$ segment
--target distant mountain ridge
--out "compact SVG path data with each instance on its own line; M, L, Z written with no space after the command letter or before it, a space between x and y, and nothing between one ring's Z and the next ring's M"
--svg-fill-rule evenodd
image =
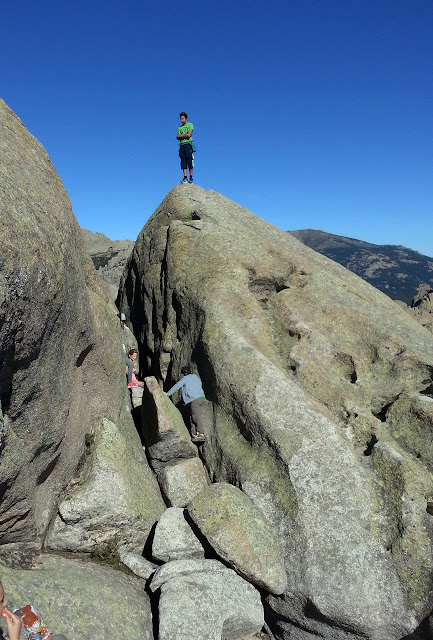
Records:
M287 232L307 246L337 262L362 278L395 300L401 300L410 305L416 290L420 283L429 283L433 288L433 259L418 252L399 245L377 245L360 240L331 234L319 230L306 229Z

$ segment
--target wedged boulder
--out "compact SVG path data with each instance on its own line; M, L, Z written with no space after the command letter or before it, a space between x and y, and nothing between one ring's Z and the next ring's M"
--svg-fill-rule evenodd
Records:
M191 441L190 436L180 413L164 392L154 377L146 377L144 391L142 401L142 423L143 435L152 467L157 474L167 463L186 458L192 458L197 456L197 448Z
M133 387L128 389L131 395L131 402L133 409L141 408L142 404L142 400L144 389L141 387Z
M146 580L154 573L158 566L150 562L140 555L130 552L126 547L119 547L119 558L121 562L137 576Z
M272 593L279 595L283 593L287 585L283 554L272 526L263 514L244 493L232 485L224 483L217 483L211 485L197 496L188 506L188 513L201 532L219 555L239 573L248 580Z
M237 639L260 631L264 623L264 614L259 592L250 584L244 580L233 571L215 560L178 560L167 563L157 570L149 586L152 591L161 590L159 602L159 640L206 640Z
M163 513L156 526L154 536L152 547L152 556L156 559L165 562L187 558L204 558L204 549L185 519L183 509L175 507L170 507Z
M144 581L104 566L92 562L47 555L43 555L32 570L9 569L0 564L0 575L5 588L9 605L12 608L31 603L41 617L55 633L62 633L68 638L84 638L90 640L116 640L120 637L133 640L153 640L152 616L149 598L144 591Z
M179 507L185 507L200 493L208 487L209 479L205 468L199 458L190 458L174 463L170 463L163 468L158 475L158 481L162 492L170 506Z
M120 289L119 303L128 313L150 373L163 381L166 390L179 378L181 365L189 361L199 373L207 399L212 402L212 433L201 450L212 479L239 486L263 512L281 540L288 585L283 597L268 596L274 636L286 639L297 629L314 636L398 640L413 631L431 611L433 599L433 517L425 510L433 494L429 463L400 443L388 421L397 398L414 393L432 397L433 338L404 310L360 278L222 196L187 184L173 189L146 224L138 238ZM386 464L373 465L375 442L383 440L404 458L399 469L404 469L402 490L394 493ZM418 422L420 437L431 440L430 422L423 418ZM406 566L410 562L419 567L417 577ZM395 527L396 522L411 522L409 527Z
M0 543L3 555L40 549L61 495L73 477L85 448L85 437L105 418L117 424L126 406L124 357L122 351L122 336L115 308L104 285L97 276L87 252L67 194L48 156L40 144L25 128L17 116L0 99L0 225L1 251L0 278L0 375L1 405L4 418L0 472ZM121 419L132 423L132 419L126 415Z
M47 538L47 547L56 550L89 552L104 545L120 545L140 554L150 531L165 509L156 479L149 467L137 433L128 420L118 426L108 420L104 419L101 426L95 431L93 443L86 462L85 477L79 484L71 487L60 504L57 516Z

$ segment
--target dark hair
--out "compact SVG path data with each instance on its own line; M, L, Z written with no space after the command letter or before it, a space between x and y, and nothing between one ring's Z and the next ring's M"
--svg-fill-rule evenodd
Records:
M191 374L191 369L189 365L186 365L181 368L181 374L187 375Z
M137 351L134 347L132 350L131 348L128 352L128 356L133 355L131 354L137 353Z
M180 117L184 116L187 120L187 114L185 112L181 112L180 115Z

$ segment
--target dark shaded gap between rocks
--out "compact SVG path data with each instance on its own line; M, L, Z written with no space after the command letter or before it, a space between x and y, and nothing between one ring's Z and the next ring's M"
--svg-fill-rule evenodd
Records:
M290 625L301 631L320 638L324 637L322 631L317 631L306 625L275 612L270 606L266 600L264 600L265 619L272 633L278 637L281 637L281 631L285 631L284 625ZM334 629L368 640L369 635L348 625L335 621L322 614L312 602L308 600L305 605L303 610L305 617L314 622L327 626L330 631Z
M75 364L77 368L81 367L88 354L93 350L93 344L90 344L83 350L77 358Z
M378 440L375 434L372 434L370 441L367 442L367 444L366 448L363 453L365 456L369 456L372 454L375 444L377 444Z
M433 640L433 619L431 619L433 615L433 609L424 619L416 629L412 633L405 636L400 640Z
M160 290L163 295L164 303L162 319L162 325L164 333L165 333L168 323L168 311L169 307L168 292L168 263L167 259L168 249L168 241L169 229L167 229L167 236L165 249L163 258L161 262L160 283Z
M382 409L378 412L372 412L374 416L374 417L378 418L381 422L386 422L387 416L388 411L393 404L398 399L399 395L398 396L388 403L382 407Z
M214 404L216 401L216 377L212 365L208 356L204 345L201 339L199 339L196 344L192 352L191 357L192 362L196 364L200 379L201 379L206 398Z

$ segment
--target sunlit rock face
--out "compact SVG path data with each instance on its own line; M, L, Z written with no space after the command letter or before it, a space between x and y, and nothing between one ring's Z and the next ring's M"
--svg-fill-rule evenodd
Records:
M278 558L244 558L244 563L275 562L285 565L288 586L283 596L267 596L269 624L277 638L322 638L392 640L409 635L432 611L432 516L426 510L433 493L431 472L433 340L419 324L389 298L346 269L302 245L297 240L220 195L192 185L178 185L168 195L141 231L121 283L119 300L122 310L130 314L146 373L162 380L166 390L180 377L180 367L189 361L201 378L211 408L206 415L207 440L201 452L213 481L234 483L260 508L276 531L283 550ZM405 426L412 407L416 408L411 429Z
M122 352L119 322L104 285L97 277L65 190L46 152L13 112L0 99L0 376L1 398L0 447L0 540L2 557L41 548L61 494L73 478L86 447L85 434L94 434L107 418L124 433L134 428L126 403L124 358ZM164 507L157 485L152 485L156 501L160 500L159 514Z

